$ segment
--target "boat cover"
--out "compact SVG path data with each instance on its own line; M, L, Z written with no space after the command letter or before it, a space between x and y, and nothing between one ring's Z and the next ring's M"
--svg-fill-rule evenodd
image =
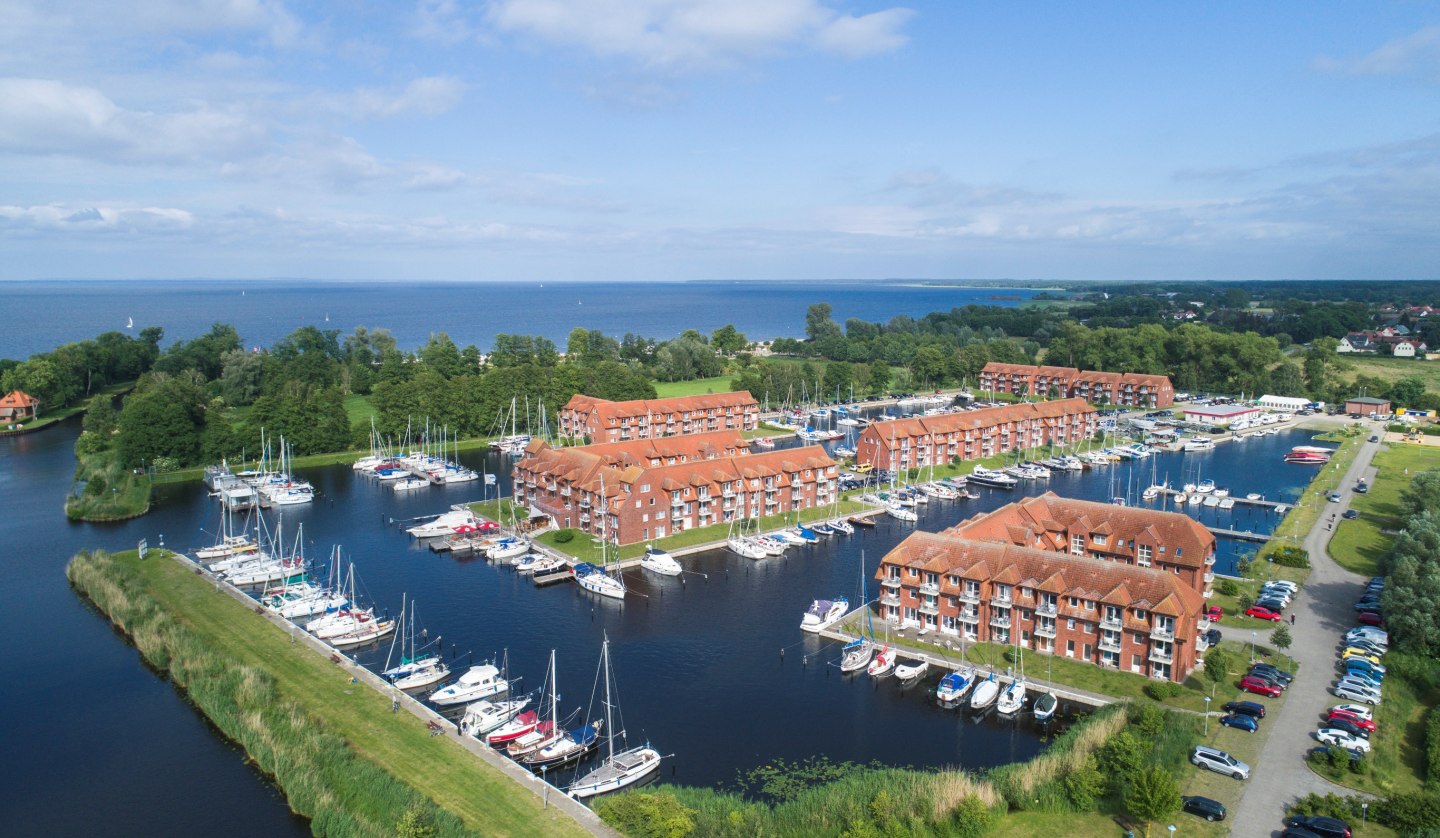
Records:
M595 741L598 735L598 731L594 725L587 724L577 729L571 731L567 733L567 737L577 744L582 746L587 745Z

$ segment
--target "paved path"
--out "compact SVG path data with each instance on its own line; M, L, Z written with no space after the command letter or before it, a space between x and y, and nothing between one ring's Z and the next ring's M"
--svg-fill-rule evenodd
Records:
M1304 762L1305 753L1317 744L1309 734L1316 729L1326 709L1339 701L1327 692L1335 677L1337 649L1342 633L1355 625L1353 606L1367 579L1344 569L1331 559L1326 549L1333 532L1325 527L1332 512L1337 516L1349 506L1355 484L1362 475L1373 482L1374 470L1370 464L1380 445L1365 442L1341 483L1342 503L1333 503L1304 541L1313 569L1291 608L1296 617L1290 654L1300 665L1299 673L1280 710L1265 720L1270 732L1234 816L1231 834L1239 836L1273 835L1281 832L1285 806L1308 793L1355 794L1318 776Z

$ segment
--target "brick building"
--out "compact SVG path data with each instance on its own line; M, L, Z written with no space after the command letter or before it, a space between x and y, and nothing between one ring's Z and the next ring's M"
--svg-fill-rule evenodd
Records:
M513 469L515 499L535 513L550 514L560 527L573 527L624 544L657 539L683 530L736 520L791 512L832 503L838 488L835 463L820 445L750 454L738 430L556 449L541 441L532 442Z
M1014 544L966 539L956 535L915 532L884 557L876 576L881 583L880 615L890 621L923 625L938 633L980 642L1018 644L1029 649L1168 680L1182 681L1195 666L1198 636L1211 626L1202 617L1204 598L1171 572Z
M661 399L647 399L616 402L575 394L559 412L560 434L567 437L585 437L591 442L610 442L729 430L755 430L759 423L759 405L748 391L733 392Z
M1049 398L1082 398L1092 403L1154 408L1166 408L1174 403L1174 389L1168 377L1150 374L1085 371L1070 367L1038 366L990 362L979 373L979 390L1022 396L1039 396Z
M949 529L944 533L971 540L997 542L1161 570L1208 599L1212 593L1217 538L1205 527L1187 514L1065 498L1049 492L1040 496L1029 497L972 518Z
M1066 399L1057 401L1017 404L950 414L877 422L865 428L857 444L857 462L891 470L947 463L954 459L976 459L1019 449L1080 441L1094 435L1099 427L1096 411L1082 399Z
M1346 400L1345 405L1345 412L1350 414L1367 415L1389 415L1393 410L1389 400L1370 397L1353 397Z

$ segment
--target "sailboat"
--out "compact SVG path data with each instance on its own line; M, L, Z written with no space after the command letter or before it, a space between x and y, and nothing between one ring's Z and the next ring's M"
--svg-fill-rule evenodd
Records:
M892 671L896 664L896 655L888 643L888 621L886 627L886 640L884 645L876 649L874 656L867 668L867 674L873 677L881 677Z
M617 736L624 741L626 737L624 728L617 730L613 716L619 702L613 695L613 674L611 669L608 636L602 641L602 663L605 681L605 713L604 728L607 732L608 754L599 766L574 782L568 791L571 797L582 799L617 790L636 783L660 768L661 754L649 745L615 751L615 741Z
M402 596L402 606L398 630L394 638L386 661L387 667L381 674L397 688L403 690L415 689L428 686L443 680L450 675L450 670L441 657L433 653L418 655L416 650L415 601L409 601L409 613L407 617L405 600ZM390 667L390 662L398 649L400 654L396 666ZM409 642L408 653L406 649L407 638Z
M975 669L968 665L962 665L955 670L943 676L936 690L936 697L938 701L949 704L960 701L964 696L975 684L977 673Z
M1000 689L994 673L990 672L987 677L976 685L971 696L970 707L977 710L986 708L995 702Z
M1010 683L1001 693L997 702L997 711L1002 715L1013 715L1018 712L1025 703L1027 692L1027 688L1024 675L1024 655L1019 643L1019 633L1015 631L1015 652L1019 667L1018 672Z
M548 683L550 698L549 716L542 721L534 718L534 714L525 713L513 721L520 722L530 716L529 722L534 722L524 732L511 738L504 738L510 725L503 726L490 735L488 741L493 745L505 744L508 755L513 759L521 759L540 749L558 740L562 734L558 726L558 688L556 677L555 650L551 651Z
M608 517L603 507L607 504L604 481L602 477L600 493L602 508L599 514L601 521L600 543L601 547L601 567L586 562L578 563L574 569L574 577L577 584L584 589L603 596L623 600L626 594L626 589L623 579L623 574L611 575L608 570L607 551L609 542L607 530Z

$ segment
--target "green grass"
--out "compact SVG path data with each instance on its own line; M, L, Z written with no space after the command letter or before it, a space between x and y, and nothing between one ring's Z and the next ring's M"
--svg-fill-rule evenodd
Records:
M1381 574L1382 559L1395 537L1387 533L1403 526L1399 502L1401 493L1409 484L1411 477L1421 471L1440 468L1440 448L1405 444L1389 444L1378 453L1373 461L1378 473L1367 493L1354 495L1350 505L1361 514L1358 518L1341 521L1329 546L1329 553L1343 568L1365 575Z
M667 398L729 392L733 389L730 384L734 377L726 374L718 377L672 382L655 382L655 387L658 398Z
M553 809L545 810L537 797L447 738L429 736L423 722L409 713L392 714L389 699L367 686L356 685L332 663L306 646L293 644L283 631L158 550L143 563L134 554L80 554L66 570L71 582L132 637L146 659L172 677L227 735L240 741L261 768L275 775L294 807L311 818L317 834L391 835L401 812L428 799L441 808L438 824L445 834L582 835L579 826Z
M133 380L112 385L93 392L90 396L81 397L77 403L54 411L44 411L34 420L23 425L24 430L34 431L65 420L86 411L89 405L90 400L96 396L107 395L114 397L129 391L135 385Z
M1354 372L1357 376L1364 375L1379 378L1389 382L1412 377L1421 379L1429 391L1440 391L1440 364L1409 359L1378 356L1343 356L1340 365L1341 369ZM1396 405L1396 407L1406 407L1406 405Z
M76 481L85 483L84 490L77 495L74 491L66 497L65 512L69 519L95 522L121 520L142 515L150 508L151 480L144 474L138 475L120 466L116 452L105 450L87 456L80 461L76 475Z
M377 416L378 412L367 396L356 394L349 394L343 401L343 406L350 424L352 428L358 426L367 426L372 418Z
M1386 678L1384 701L1373 710L1377 730L1371 737L1372 752L1365 762L1364 773L1355 773L1347 768L1336 771L1325 765L1307 762L1312 770L1343 786L1382 796L1387 796L1422 791L1427 770L1425 720L1426 713L1440 698L1436 693L1396 673Z
M1364 435L1356 433L1341 443L1327 464L1322 466L1300 497L1291 507L1274 531L1274 537L1259 553L1261 560L1256 564L1267 564L1262 559L1272 550L1286 544L1302 547L1304 539L1330 509L1326 496L1339 488L1345 474L1357 455L1365 439Z

